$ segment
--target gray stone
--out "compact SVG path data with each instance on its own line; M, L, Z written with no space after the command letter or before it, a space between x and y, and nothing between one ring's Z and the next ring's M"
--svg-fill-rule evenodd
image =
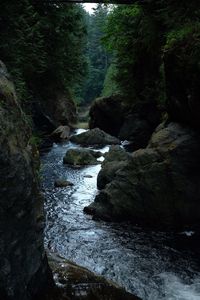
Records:
M196 132L188 128L175 123L171 123L167 125L161 124L153 135L147 148L138 150L133 152L131 160L117 171L112 179L96 197L95 202L84 210L99 218L116 221L129 220L134 223L145 225L157 226L165 228L181 228L185 225L192 226L200 223L200 178L199 174L200 156L200 138Z
M120 144L120 140L106 133L98 128L94 128L96 129L89 130L78 135L73 135L70 139L70 141L84 146L95 145L102 145L100 146L109 145L113 145Z
M88 149L84 149L78 148L80 149L74 148L76 149L69 149L66 153L64 158L63 159L63 163L66 164L74 166L75 166L94 165L99 163L101 163L96 160L101 156L102 156L101 152Z
M58 179L54 182L54 186L57 187L67 187L75 185L71 182L67 180L63 179Z
M111 146L109 152L105 154L105 159L102 164L102 166L97 178L97 186L99 189L103 189L106 185L107 184L113 180L116 175L117 171L127 164L131 158L131 155L127 153L124 149L119 146Z

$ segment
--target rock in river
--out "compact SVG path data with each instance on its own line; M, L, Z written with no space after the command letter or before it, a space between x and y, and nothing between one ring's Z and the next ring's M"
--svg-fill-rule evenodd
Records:
M55 187L65 187L72 186L75 185L71 182L64 179L57 179L54 184Z
M67 299L70 300L80 299L87 300L141 300L141 299L127 292L126 291L110 281L108 281L101 277L96 275L85 268L79 266L75 264L52 253L49 256L49 262L54 274L55 279L57 284L59 296L58 299L63 300ZM63 297L67 295L67 298Z
M108 153L106 153L104 162L102 163L102 167L98 175L97 180L97 186L99 189L103 189L106 185L107 184L113 180L116 175L116 172L121 168L126 165L129 160L131 159L131 155L124 150L124 149L117 145L115 146L111 146L111 147Z
M75 166L94 165L99 163L96 159L102 156L102 153L98 151L94 151L89 149L84 149L78 148L80 149L75 148L77 149L69 149L66 153L64 159L63 157L63 162L64 164L68 164L74 166Z
M70 139L70 141L84 146L91 145L102 145L100 146L107 145L113 145L120 144L120 140L115 137L111 136L111 135L106 133L98 128L93 128L95 129L89 130L87 131L77 135L73 135Z
M97 217L109 220L129 220L135 223L167 228L172 227L177 228L181 228L186 225L190 226L195 225L200 223L200 180L199 172L200 158L200 139L197 133L189 128L175 123L161 124L153 135L147 149L140 149L134 152L131 159L115 172L115 176L111 176L111 180L96 197L95 202L90 205L85 211L95 215ZM107 162L104 162L105 167Z

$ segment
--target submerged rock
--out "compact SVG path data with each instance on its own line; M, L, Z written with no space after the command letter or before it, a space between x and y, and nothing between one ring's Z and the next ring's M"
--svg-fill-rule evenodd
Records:
M64 179L57 179L54 184L55 187L65 187L72 186L75 185L71 182Z
M109 220L129 220L134 223L145 224L145 225L181 228L185 225L191 226L200 223L200 178L199 174L200 156L200 138L194 131L175 123L171 123L167 125L161 124L153 135L147 148L135 151L128 163L123 166L116 172L114 177L110 183L106 185L102 191L96 197L95 202L90 205L85 211L90 213L97 217Z
M63 163L75 166L92 165L98 164L97 158L101 157L102 155L102 153L98 151L94 151L89 149L84 149L78 148L80 149L75 148L77 149L69 149L66 153L64 158L63 159Z
M81 299L86 300L140 300L139 298L127 292L112 282L108 281L101 277L96 275L85 268L79 266L67 260L53 254L49 255L49 262L54 274L57 285L59 297L58 299L62 300L66 299L71 300Z
M70 139L70 141L84 146L95 145L102 145L100 146L107 145L113 145L120 144L120 140L106 133L98 128L94 128L96 129L89 130L80 134L76 135L73 135Z

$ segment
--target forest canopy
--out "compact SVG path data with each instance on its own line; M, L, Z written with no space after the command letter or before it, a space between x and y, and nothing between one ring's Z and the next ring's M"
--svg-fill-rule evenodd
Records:
M133 5L116 5L111 8L100 3L90 16L79 4L70 5L61 3L57 4L31 0L23 0L18 3L4 1L0 3L1 16L0 21L0 48L1 58L7 66L14 79L19 96L23 103L30 102L37 98L43 99L51 94L55 89L65 91L68 96L74 99L78 103L88 104L97 97L120 93L132 103L143 101L156 100L160 102L165 102L165 84L163 62L163 54L185 39L190 35L198 35L200 25L199 20L200 12L196 1L171 1L155 0L139 2Z

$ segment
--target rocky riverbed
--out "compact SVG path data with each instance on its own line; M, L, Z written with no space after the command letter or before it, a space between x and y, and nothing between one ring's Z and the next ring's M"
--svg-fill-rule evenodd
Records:
M46 199L45 207L47 223L45 233L45 243L47 248L57 254L115 282L130 292L140 297L144 300L195 300L200 299L200 283L198 243L198 236L193 232L165 232L146 230L138 226L134 226L126 222L120 223L97 221L92 220L92 217L83 213L83 208L93 202L98 191L96 185L97 175L101 168L101 164L78 168L71 167L63 164L63 158L67 150L79 147L71 142L66 142L61 144L56 144L47 152L42 154L42 166L43 188ZM55 188L54 183L59 177L68 180L74 185L62 188ZM101 149L93 149L97 151L107 152L109 148L107 146Z

